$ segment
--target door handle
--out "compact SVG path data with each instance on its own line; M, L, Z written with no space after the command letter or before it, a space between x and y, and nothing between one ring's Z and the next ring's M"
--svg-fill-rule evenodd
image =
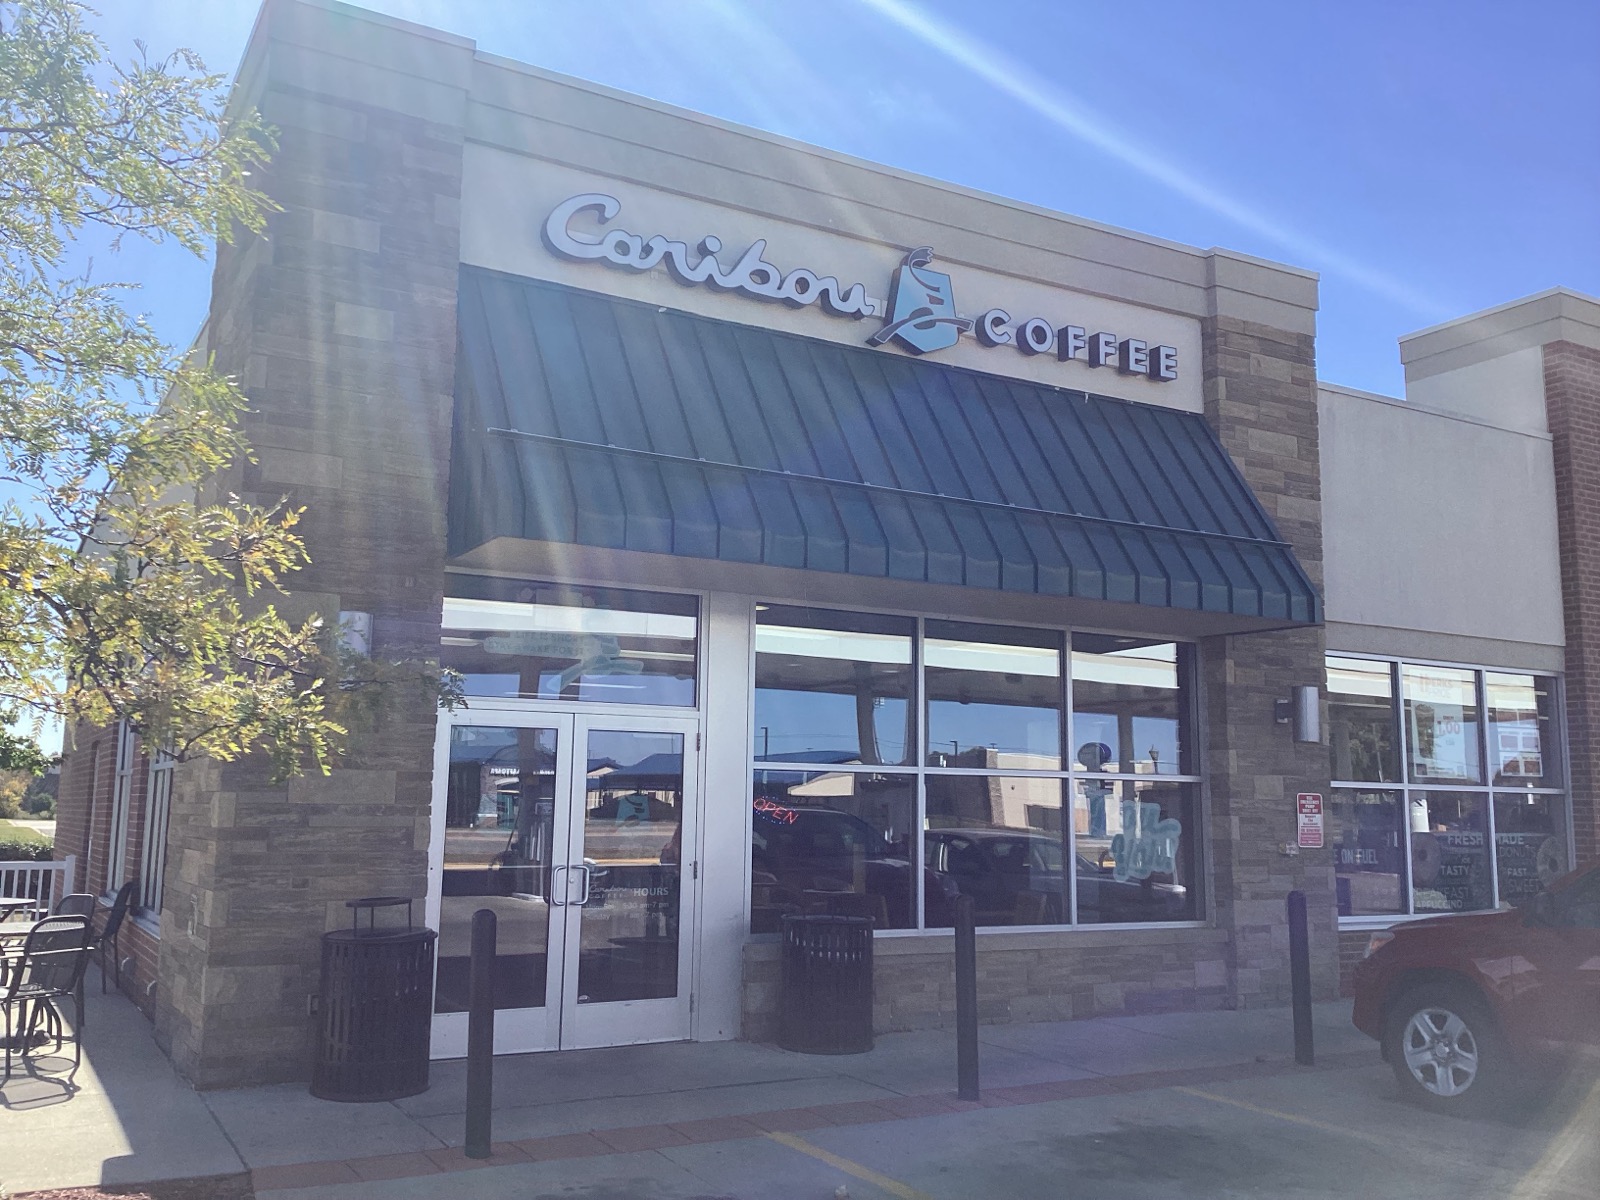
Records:
M582 872L582 893L576 904L581 907L588 903L590 896L590 890L591 868L586 864L570 867L571 870Z
M550 880L550 894L546 902L552 907L560 907L565 906L567 902L564 896L565 886L558 887L558 881L561 873L571 869L565 865L557 865L552 868Z

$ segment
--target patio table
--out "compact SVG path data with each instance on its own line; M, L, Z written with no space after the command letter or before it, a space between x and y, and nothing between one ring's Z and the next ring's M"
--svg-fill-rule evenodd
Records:
M24 908L32 908L36 903L35 898L29 897L0 896L0 923L8 922L17 911Z

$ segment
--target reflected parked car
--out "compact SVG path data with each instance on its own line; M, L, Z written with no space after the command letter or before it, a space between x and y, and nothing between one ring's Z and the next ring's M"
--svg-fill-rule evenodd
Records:
M894 845L862 817L830 808L781 804L765 798L756 798L752 838L752 932L777 932L784 913L822 912L872 917L876 928L910 928L915 926L915 897L910 859L902 845ZM928 872L926 878L931 913L936 905L947 902L946 882Z
M1440 1112L1482 1112L1499 1097L1538 1082L1552 1064L1570 1058L1574 1049L1600 1047L1600 865L1565 876L1517 909L1415 920L1375 934L1354 976L1353 1024L1380 1042L1404 1096Z
M924 836L924 862L928 869L954 884L954 893L973 896L976 920L979 925L1060 924L1071 916L1064 911L1065 863L1061 839L1029 829L983 827L928 830ZM1187 919L1187 890L1179 884L1150 880L1116 880L1111 866L1076 855L1076 890L1080 922L1169 921ZM938 915L930 904L929 925L951 925L952 915Z

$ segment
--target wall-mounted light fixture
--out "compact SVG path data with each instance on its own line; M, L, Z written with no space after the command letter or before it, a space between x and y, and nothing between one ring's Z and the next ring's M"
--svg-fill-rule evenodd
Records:
M338 613L339 633L340 647L362 657L370 656L372 632L372 616L368 612L352 610L343 610Z
M1320 728L1320 695L1317 687L1309 685L1297 685L1291 689L1291 696L1287 699L1279 699L1274 702L1274 715L1277 723L1292 725L1294 741L1306 743L1317 743L1321 741Z

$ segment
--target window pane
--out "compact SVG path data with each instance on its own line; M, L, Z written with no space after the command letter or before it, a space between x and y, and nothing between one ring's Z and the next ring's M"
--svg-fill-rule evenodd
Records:
M1401 780L1391 668L1388 663L1330 656L1326 659L1331 777L1337 780L1395 783Z
M1062 637L1055 632L930 621L926 624L925 678L928 712L928 760L930 765L1056 770L1061 768Z
M1124 780L1078 780L1074 780L1073 817L1076 834L1078 921L1083 924L1197 919L1199 914L1194 857L1198 831L1195 815L1194 785Z
M758 607L756 642L755 757L767 761L859 762L874 765L907 765L912 759L914 742L911 722L913 620L775 606Z
M914 927L915 880L911 870L916 782L914 776L856 772L757 771L753 777L752 878L752 933L778 932L785 912L872 916L878 929Z
M926 829L924 841L926 927L947 928L953 924L953 904L957 895L972 895L977 924L990 926L1063 924L1070 921L1066 863L1069 841L1062 820L1062 780L990 775L953 776L929 775L926 780Z
M1525 784L1529 786L1556 786L1560 783L1558 745L1553 730L1553 680L1547 677L1494 673L1485 673L1485 688L1488 711L1490 763L1495 783Z
M1479 753L1479 718L1473 670L1405 665L1402 672L1412 782L1480 782Z
M1072 643L1073 714L1072 725L1076 761L1085 769L1127 773L1193 774L1188 715L1189 648L1172 643L1142 644L1135 639L1076 633Z
M1498 875L1501 903L1524 903L1568 869L1564 796L1497 793L1494 799L1496 867Z
M695 700L697 603L693 597L451 575L447 579L452 594L445 598L441 666L462 673L466 695L693 707Z
M1467 911L1490 908L1492 903L1487 831L1487 796L1483 793L1412 791L1409 800L1414 904L1416 913Z
M1402 840L1401 800L1398 792L1335 789L1331 795L1329 807L1330 834L1335 857L1337 911L1340 916L1378 915L1405 913L1405 850Z

